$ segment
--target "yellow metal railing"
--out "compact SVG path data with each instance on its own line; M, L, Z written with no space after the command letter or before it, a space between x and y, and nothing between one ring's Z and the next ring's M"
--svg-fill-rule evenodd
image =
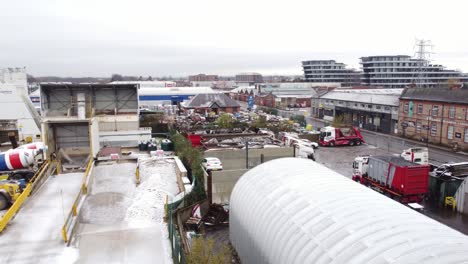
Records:
M46 173L49 167L51 162L47 161L42 164L42 165L27 185L21 194L18 198L3 216L0 220L0 232L2 232L10 221L14 217L35 187L35 183L40 181L47 173Z
M94 160L91 158L87 166L84 174L83 179L82 185L79 192L76 197L69 212L62 228L62 237L64 242L68 245L71 240L70 238L73 236L76 221L75 220L79 213L78 206L81 198L87 194L87 180L94 163Z

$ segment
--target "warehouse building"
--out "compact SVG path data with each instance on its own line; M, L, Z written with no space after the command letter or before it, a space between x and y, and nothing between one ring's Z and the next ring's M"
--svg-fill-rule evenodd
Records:
M387 133L397 133L398 123L398 118L399 98L404 89L335 89L320 96L312 97L311 108L312 116L331 122L338 116L342 116L345 122L369 130Z
M372 263L468 263L468 237L412 209L351 180L319 164L309 160L293 158L286 158L271 161L258 166L245 173L236 184L232 192L230 202L230 240L243 264L324 263L347 263L351 264Z

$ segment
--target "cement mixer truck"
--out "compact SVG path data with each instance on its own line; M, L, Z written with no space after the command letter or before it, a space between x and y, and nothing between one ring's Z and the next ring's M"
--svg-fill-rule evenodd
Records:
M0 210L4 210L14 203L20 195L28 182L32 179L35 173L34 165L37 163L36 158L42 152L43 148L42 146L27 146L15 149L0 153Z
M41 159L37 159L38 155L43 153L44 147L43 143L40 142L23 145L15 149L9 150L0 154L0 180L25 180L27 183L34 175L35 171L34 166L43 161Z

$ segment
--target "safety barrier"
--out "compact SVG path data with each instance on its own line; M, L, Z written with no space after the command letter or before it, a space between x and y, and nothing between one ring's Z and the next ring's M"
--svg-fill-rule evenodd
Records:
M65 243L69 245L75 229L77 218L79 211L79 206L80 202L85 195L87 195L88 189L88 177L94 165L94 160L90 159L86 168L83 179L82 185L79 192L76 197L69 212L62 228L62 237Z
M50 172L49 168L53 162L45 161L32 178L18 198L3 216L0 220L0 233L2 232L11 220L14 217L33 190L37 188L47 177Z

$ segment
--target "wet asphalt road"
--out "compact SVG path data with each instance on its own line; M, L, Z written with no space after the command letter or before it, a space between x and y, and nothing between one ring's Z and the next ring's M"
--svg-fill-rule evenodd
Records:
M367 143L360 146L354 146L320 147L316 152L316 161L333 170L347 177L351 177L353 172L352 165L354 158L360 155L386 155L401 154L402 150L409 147L419 145L411 142L406 142L402 139L363 131L362 134ZM468 215L462 215L449 209L441 208L439 206L425 202L422 213L463 233L468 235ZM429 148L429 152L430 162L436 165L448 162L457 162L468 161L468 156L434 148Z

